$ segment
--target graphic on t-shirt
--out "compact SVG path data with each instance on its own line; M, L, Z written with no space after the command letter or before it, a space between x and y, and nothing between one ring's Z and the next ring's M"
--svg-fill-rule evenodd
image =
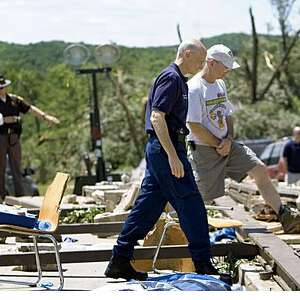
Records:
M225 103L226 101L226 97L224 96L218 98L206 101L206 110L208 119L209 119L213 126L219 129L224 129L225 125L226 107Z

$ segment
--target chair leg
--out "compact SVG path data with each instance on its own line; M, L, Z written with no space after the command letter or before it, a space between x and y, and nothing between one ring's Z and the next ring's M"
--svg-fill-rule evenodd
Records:
M161 238L159 242L154 256L152 265L152 269L154 273L159 274L161 273L161 271L155 267L156 262L158 257L159 252L161 247L167 230L170 226L175 225L178 223L174 221L169 221L169 222L165 224L163 232Z
M39 254L39 250L38 246L37 237L35 236L33 236L33 241L35 250L36 264L38 274L38 278L35 284L34 283L34 287L35 285L36 287L41 280L42 278L42 272L40 260Z
M60 284L58 290L62 290L64 285L64 279L62 265L61 266L59 251L57 242L54 236L50 235L43 235L43 237L50 239L54 247L56 259L57 266L60 279Z
M36 236L32 236L35 250L36 265L38 274L38 277L36 282L28 282L20 281L4 280L0 279L0 282L4 283L20 285L24 285L32 287L36 287L41 280L42 278L42 271L40 262L38 245Z

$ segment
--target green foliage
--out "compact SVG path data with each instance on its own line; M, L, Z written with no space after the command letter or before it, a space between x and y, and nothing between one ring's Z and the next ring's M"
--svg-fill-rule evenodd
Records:
M273 103L270 101L263 101L254 106L252 105L240 105L237 110L234 116L237 121L236 123L235 129L237 137L241 139L265 137L269 137L275 139L285 136L291 135L292 128L299 124L299 115L292 111L287 111L274 101Z
M60 223L65 224L72 224L77 223L75 224L90 223L94 223L94 218L95 216L104 212L104 209L102 208L88 208L90 209L86 209L74 210L66 214L67 215L61 219Z

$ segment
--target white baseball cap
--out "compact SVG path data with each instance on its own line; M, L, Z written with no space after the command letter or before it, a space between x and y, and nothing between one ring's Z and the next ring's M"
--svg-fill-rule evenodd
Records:
M208 49L207 52L207 59L213 59L219 62L220 62L226 67L230 69L235 69L241 66L235 61L232 51L229 48L222 44L216 44Z

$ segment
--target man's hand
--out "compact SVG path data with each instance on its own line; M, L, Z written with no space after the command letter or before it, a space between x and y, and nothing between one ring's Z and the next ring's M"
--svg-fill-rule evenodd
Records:
M60 122L56 117L49 115L45 114L43 117L43 119L47 122L49 126L54 125L56 125L60 123Z
M224 157L228 155L231 149L232 141L231 139L227 138L225 140L224 138L216 149L217 153L220 155Z
M184 168L182 163L178 157L176 153L172 155L170 155L169 154L168 159L172 174L173 175L178 178L180 178L184 177Z

